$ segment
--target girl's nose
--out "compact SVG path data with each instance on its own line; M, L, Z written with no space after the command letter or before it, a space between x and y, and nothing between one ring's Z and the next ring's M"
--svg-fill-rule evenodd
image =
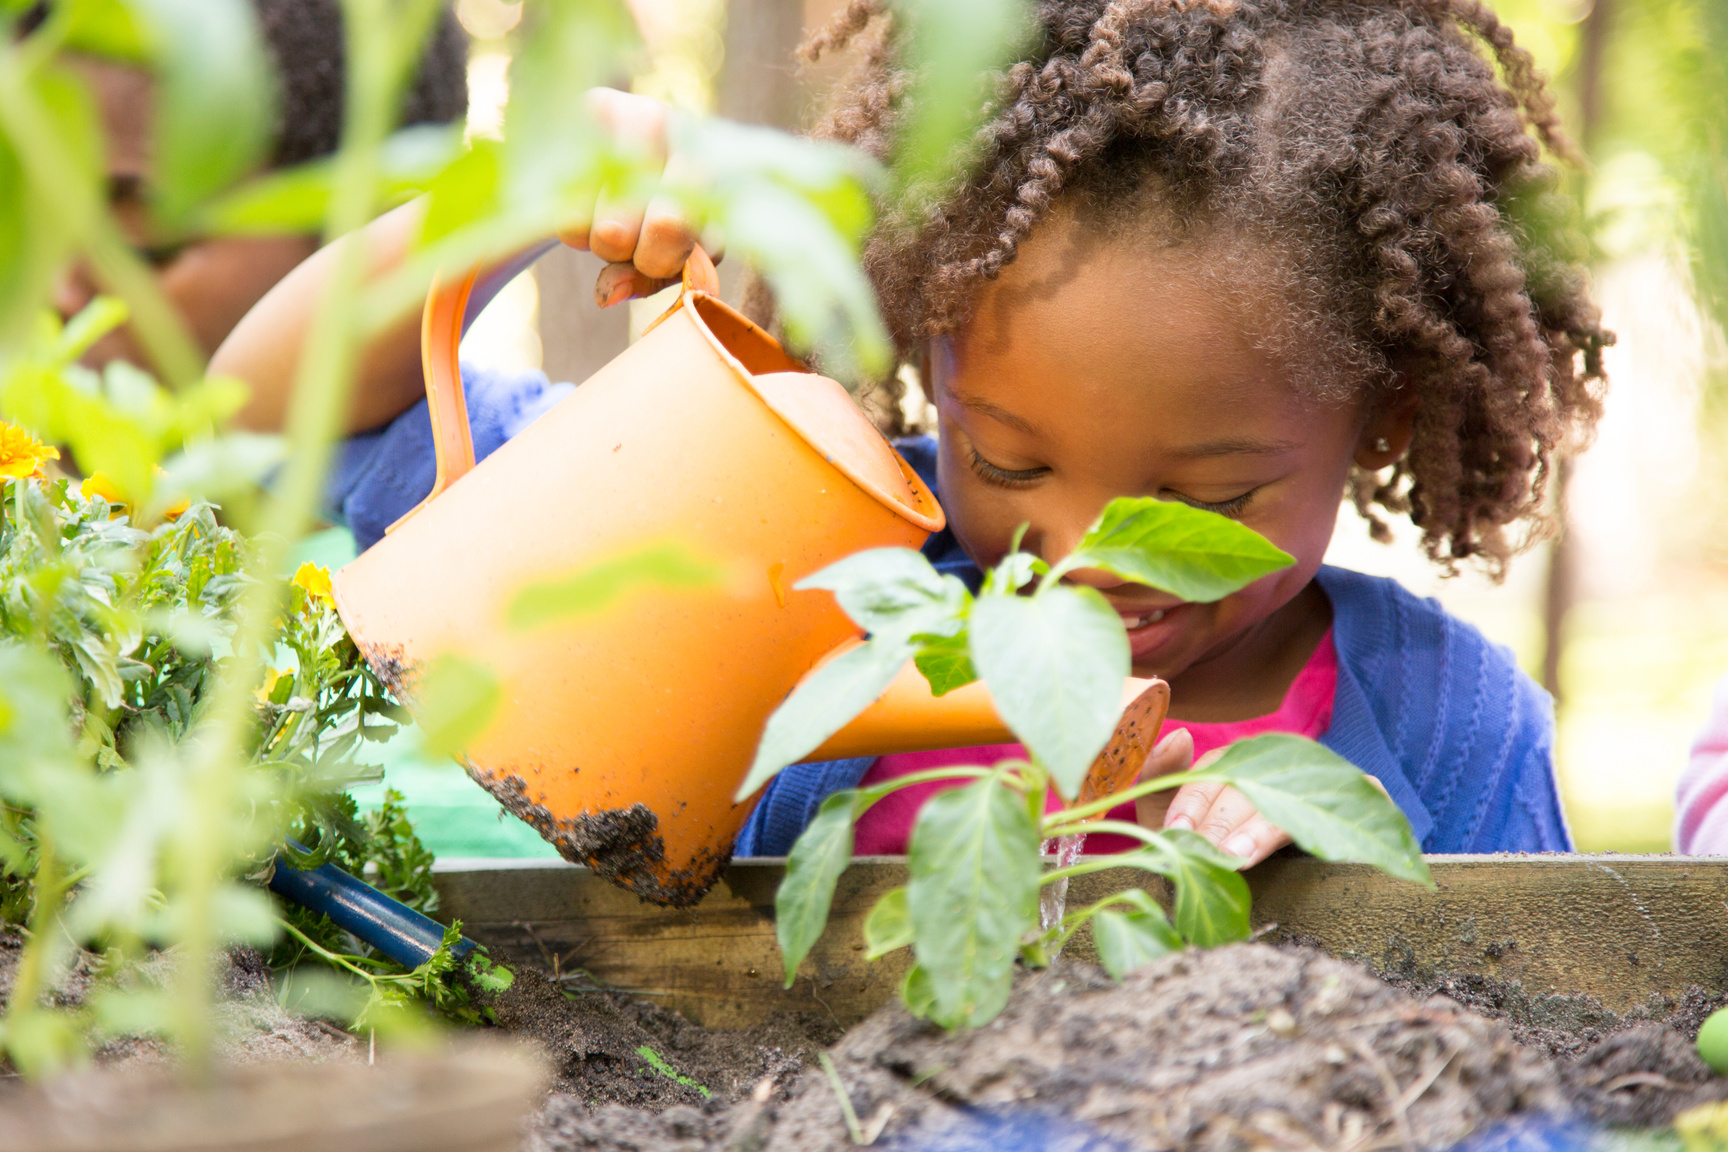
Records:
M1080 568L1067 573L1065 579L1071 583L1088 586L1102 591L1106 591L1123 586L1127 581L1103 569L1091 568Z
M1079 521L1069 528L1047 528L1038 533L1035 548L1042 559L1053 565L1068 556L1080 545L1090 524L1090 519ZM1125 581L1102 569L1084 568L1067 573L1066 579L1071 582L1105 590L1121 586Z

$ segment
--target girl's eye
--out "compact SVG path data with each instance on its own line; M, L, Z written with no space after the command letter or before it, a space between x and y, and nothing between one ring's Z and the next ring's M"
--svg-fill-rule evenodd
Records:
M987 483L1006 488L1019 488L1033 483L1048 473L1050 469L1046 467L1021 470L1013 470L1003 469L985 460L973 446L970 451L971 467L978 476Z
M1212 503L1197 500L1173 491L1166 490L1161 495L1192 507L1232 518L1239 516L1245 509L1257 489L1250 490L1227 501Z

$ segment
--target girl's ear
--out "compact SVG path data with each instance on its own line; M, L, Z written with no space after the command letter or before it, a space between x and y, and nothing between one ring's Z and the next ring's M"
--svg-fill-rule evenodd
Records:
M1408 449L1413 436L1413 426L1419 400L1413 395L1407 395L1380 406L1367 422L1356 447L1354 462L1366 471L1378 471L1393 464L1401 458Z

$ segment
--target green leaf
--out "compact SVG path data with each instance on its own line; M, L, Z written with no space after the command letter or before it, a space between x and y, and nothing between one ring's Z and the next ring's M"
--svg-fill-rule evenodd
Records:
M903 548L878 548L856 553L797 582L795 590L824 589L833 591L837 602L853 621L870 634L903 638L922 633L945 636L958 632L972 597L958 578L938 574L921 552Z
M928 970L915 962L908 970L901 984L901 998L910 1013L918 1019L929 1019L935 1007L935 994Z
M1061 563L1065 570L1083 567L1101 568L1123 578L1176 595L1185 601L1199 603L1217 601L1270 573L1291 566L1295 559L1246 526L1216 513L1150 497L1113 499L1072 555Z
M969 655L969 637L963 632L959 635L948 637L918 637L914 639L919 646L914 659L916 666L930 684L933 695L939 697L975 681L979 678Z
M867 642L827 662L805 677L769 719L752 764L735 796L739 801L755 792L787 766L802 759L857 716L883 693L913 653L906 642L884 637Z
M414 711L420 725L422 753L435 759L457 755L486 731L502 702L502 687L494 674L485 666L462 656L446 655L434 660L415 689Z
M866 946L866 959L870 961L913 943L914 936L905 886L896 886L885 893L872 908L863 925L863 933Z
M1038 923L1038 890L1042 877L1037 830L1023 796L994 776L939 793L925 803L917 818L909 844L907 900L918 964L926 969L935 999L930 1017L946 1027L979 1026L995 1016L1006 1002L1021 938Z
M65 49L132 62L140 62L147 58L152 43L139 27L125 3L120 0L70 0L70 11L64 43Z
M895 5L896 14L910 23L911 34L907 54L914 85L905 102L909 110L898 140L895 162L902 183L909 185L946 185L973 157L972 139L989 101L991 73L1007 64L1031 38L1033 25L1026 0L905 0Z
M154 207L169 221L184 220L196 205L254 169L267 156L275 110L274 68L263 44L252 5L245 0L129 0L134 13L147 28L156 50L157 76L151 187Z
M676 543L659 543L593 564L571 576L525 585L511 601L507 618L511 628L532 629L545 624L600 612L628 591L650 587L673 588L701 588L720 583L723 570Z
M1370 863L1391 875L1432 886L1430 873L1412 830L1401 810L1359 769L1317 742L1289 734L1269 734L1231 744L1220 759L1195 777L1225 781L1240 790L1268 821L1288 833L1300 848L1322 860Z
M829 796L795 842L787 859L786 873L776 893L776 934L783 958L786 988L793 986L797 968L826 927L837 880L852 859L857 793L848 789Z
M1134 890L1122 894L1116 899L1136 905L1130 912L1120 912L1107 908L1097 911L1092 918L1093 935L1100 963L1118 982L1134 970L1164 956L1182 950L1183 940L1160 907L1144 891Z
M502 170L500 145L495 141L482 138L472 141L470 149L430 182L427 206L420 226L419 243L425 245L444 238L490 213L497 207L501 193Z
M1188 942L1203 949L1248 938L1250 931L1250 895L1245 879L1235 870L1240 861L1220 852L1195 832L1177 829L1160 833L1160 840L1147 850L1124 855L1122 862L1169 877L1175 892L1175 927Z
M1120 716L1122 684L1130 669L1130 651L1121 618L1095 589L1054 585L1033 596L984 596L975 603L970 617L970 647L973 664L990 689L1000 715L1041 764L1049 770L1060 793L1071 799L1078 791L1091 764L1108 741Z
M207 207L200 215L202 229L211 233L277 235L294 232L320 232L327 218L335 166L332 160L325 158L284 169L267 172L233 190ZM384 204L398 202L430 187L441 174L465 154L459 125L416 125L394 133L380 149L380 199Z

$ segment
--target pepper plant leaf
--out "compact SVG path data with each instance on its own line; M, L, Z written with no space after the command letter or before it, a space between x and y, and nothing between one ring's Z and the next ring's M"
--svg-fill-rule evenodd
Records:
M867 960L873 961L888 953L913 944L914 936L907 897L907 889L903 885L892 888L879 899L865 919L863 930Z
M963 633L949 637L916 637L919 646L915 659L916 667L929 683L933 695L938 697L975 681L979 678L970 658L968 637Z
M1287 832L1301 849L1322 860L1365 862L1397 877L1432 886L1431 876L1411 827L1400 809L1359 769L1317 742L1289 734L1269 734L1231 744L1217 761L1194 777L1224 781L1240 790L1268 821Z
M908 642L892 638L878 638L842 653L806 676L768 720L752 764L735 796L739 801L755 792L784 768L812 752L878 698L913 654Z
M1183 940L1160 906L1143 890L1131 889L1112 899L1111 903L1127 903L1133 906L1129 911L1117 911L1108 907L1098 910L1091 919L1095 944L1100 964L1118 981L1137 968L1183 948Z
M1042 877L1037 830L1023 796L994 776L936 794L924 804L916 821L909 846L907 900L917 962L927 973L933 998L930 1017L946 1027L976 1026L994 1017L1005 1003L1021 938L1037 924L1039 887Z
M1234 868L1240 862L1222 853L1195 832L1172 830L1160 833L1160 840L1147 849L1124 856L1123 862L1168 877L1175 893L1174 923L1177 931L1191 944L1205 949L1247 938L1250 933L1250 895L1246 882Z
M795 590L825 589L833 592L839 605L856 624L874 636L909 637L914 634L951 635L959 632L972 597L959 579L939 574L925 557L911 548L879 548L862 551L828 566L796 583Z
M1122 684L1130 669L1130 651L1121 619L1098 592L1087 587L1051 586L1032 596L983 596L973 606L970 621L970 651L973 664L988 685L1000 715L1041 764L1050 771L1059 793L1070 799L1076 795L1094 758L1108 741L1120 716Z
M1222 515L1175 502L1146 497L1112 499L1072 555L1061 563L1065 571L1081 567L1101 568L1123 578L1176 595L1185 601L1200 603L1216 601L1270 573L1291 566L1295 559L1252 530Z
M798 967L826 926L838 877L851 861L858 792L847 790L830 795L795 842L787 860L786 873L776 892L776 934L783 958L786 988L792 987Z

